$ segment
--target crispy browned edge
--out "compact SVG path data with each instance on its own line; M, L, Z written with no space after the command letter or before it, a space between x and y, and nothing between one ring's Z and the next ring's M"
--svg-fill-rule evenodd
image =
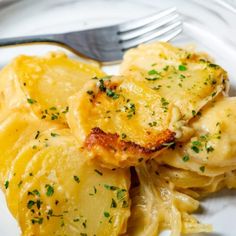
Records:
M89 150L91 150L95 146L100 146L104 148L108 151L117 152L117 151L126 152L133 154L137 154L148 155L160 150L165 147L164 143L169 143L174 141L175 139L175 133L171 131L168 129L164 130L161 134L157 136L155 141L155 145L149 145L148 143L146 147L145 147L130 141L125 141L121 139L120 138L118 134L105 133L104 131L97 127L96 127L91 130L90 134L86 138L84 147Z

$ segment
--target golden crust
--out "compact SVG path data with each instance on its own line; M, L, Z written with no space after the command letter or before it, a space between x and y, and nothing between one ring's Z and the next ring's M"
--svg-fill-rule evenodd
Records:
M87 137L85 141L84 148L93 154L94 149L100 148L107 152L112 153L116 153L116 155L112 155L114 158L121 155L127 158L122 158L120 162L118 159L118 166L115 165L113 161L113 167L121 167L123 163L129 163L129 165L136 165L143 160L147 160L156 156L159 151L165 148L167 144L169 144L175 140L175 133L167 129L157 136L155 140L155 145L149 144L145 147L138 144L134 142L122 140L118 134L105 133L104 131L97 127L92 129L90 133ZM103 160L99 158L95 158L99 162L103 162Z

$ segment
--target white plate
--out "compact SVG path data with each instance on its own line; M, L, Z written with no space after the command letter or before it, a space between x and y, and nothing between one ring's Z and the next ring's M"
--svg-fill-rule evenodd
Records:
M232 5L235 1L210 0L206 1L164 0L99 0L43 0L39 1L31 0L25 0L23 1L18 1L14 4L0 9L0 36L5 37L46 33L50 33L63 32L113 24L140 17L171 6L177 6L179 10L183 15L184 21L184 31L182 35L176 39L173 43L178 45L195 44L199 50L203 50L209 53L216 59L216 62L223 66L229 73L231 81L231 94L236 96L236 65L236 8ZM198 218L202 221L213 224L214 228L214 232L211 236L236 236L236 227L235 223L236 215L236 191L224 191L202 201L203 212L198 214ZM55 46L35 45L13 48L0 48L0 66L3 66L16 56L20 54L37 55L41 55L53 50L66 50ZM15 221L8 211L3 194L0 192L0 236L15 236L20 235L20 231ZM117 73L117 67L106 67L105 70L111 73ZM166 231L163 235L170 235ZM69 56L73 56L68 50Z

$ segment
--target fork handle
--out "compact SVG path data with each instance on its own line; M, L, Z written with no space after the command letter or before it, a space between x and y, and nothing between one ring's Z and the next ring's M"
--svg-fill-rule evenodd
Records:
M18 37L8 38L4 38L0 39L0 47L7 46L12 46L20 44L33 43L41 43L46 42L57 43L61 44L62 43L60 39L60 34L55 34L53 35L42 35L28 36Z

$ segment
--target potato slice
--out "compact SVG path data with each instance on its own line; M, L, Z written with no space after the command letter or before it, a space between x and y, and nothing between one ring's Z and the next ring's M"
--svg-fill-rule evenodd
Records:
M171 103L180 108L182 115L185 120L189 120L209 101L213 99L218 94L222 92L228 93L228 84L227 73L219 66L213 63L209 57L205 54L179 48L173 46L167 43L161 43L158 42L154 43L141 45L137 48L129 50L125 55L121 67L121 75L132 75L137 80L139 80L146 84Z
M202 114L199 119L196 119L191 122L191 126L196 132L188 143L178 145L175 150L169 150L165 153L162 154L155 160L175 167L193 171L201 175L216 176L236 169L236 136L235 138L236 128L234 125L236 122L236 97L219 97L217 100L212 102L207 107L203 109Z
M69 102L70 111L67 116L68 122L72 131L77 138L80 146L84 146L89 151L88 155L92 158L94 158L103 165L110 168L117 167L123 167L135 165L156 155L162 149L174 140L175 129L171 131L173 123L177 126L179 111L174 106L147 86L138 81L134 81L128 77L112 77L112 79L92 81L88 82L82 90L74 96L70 97Z
M65 123L65 114L68 110L67 100L69 96L79 91L86 81L94 77L100 77L105 75L99 68L100 67L91 64L87 64L74 60L68 58L65 54L59 53L52 53L44 57L20 56L17 58L0 73L0 109L3 114L11 112L10 110L21 107L26 107L31 111L32 111L39 117L43 119L52 120L58 122Z
M0 159L0 172L1 186L3 187L4 181L5 183L7 173L18 152L22 149L25 144L32 140L37 140L37 138L41 132L47 130L53 132L54 129L62 127L62 125L52 125L50 122L42 121L36 117L28 114L21 111L13 112L4 120L0 124L0 148L1 152ZM33 149L33 146L30 148Z
M109 236L125 233L126 229L126 223L129 216L129 205L130 205L128 192L129 188L129 170L111 170L103 169L88 162L86 156L78 150L75 140L69 130L54 130L53 136L51 132L42 132L37 140L33 140L23 147L9 170L8 177L9 185L6 191L6 197L9 208L18 221L20 225L23 235L86 235ZM32 146L36 146L36 151L32 151Z

